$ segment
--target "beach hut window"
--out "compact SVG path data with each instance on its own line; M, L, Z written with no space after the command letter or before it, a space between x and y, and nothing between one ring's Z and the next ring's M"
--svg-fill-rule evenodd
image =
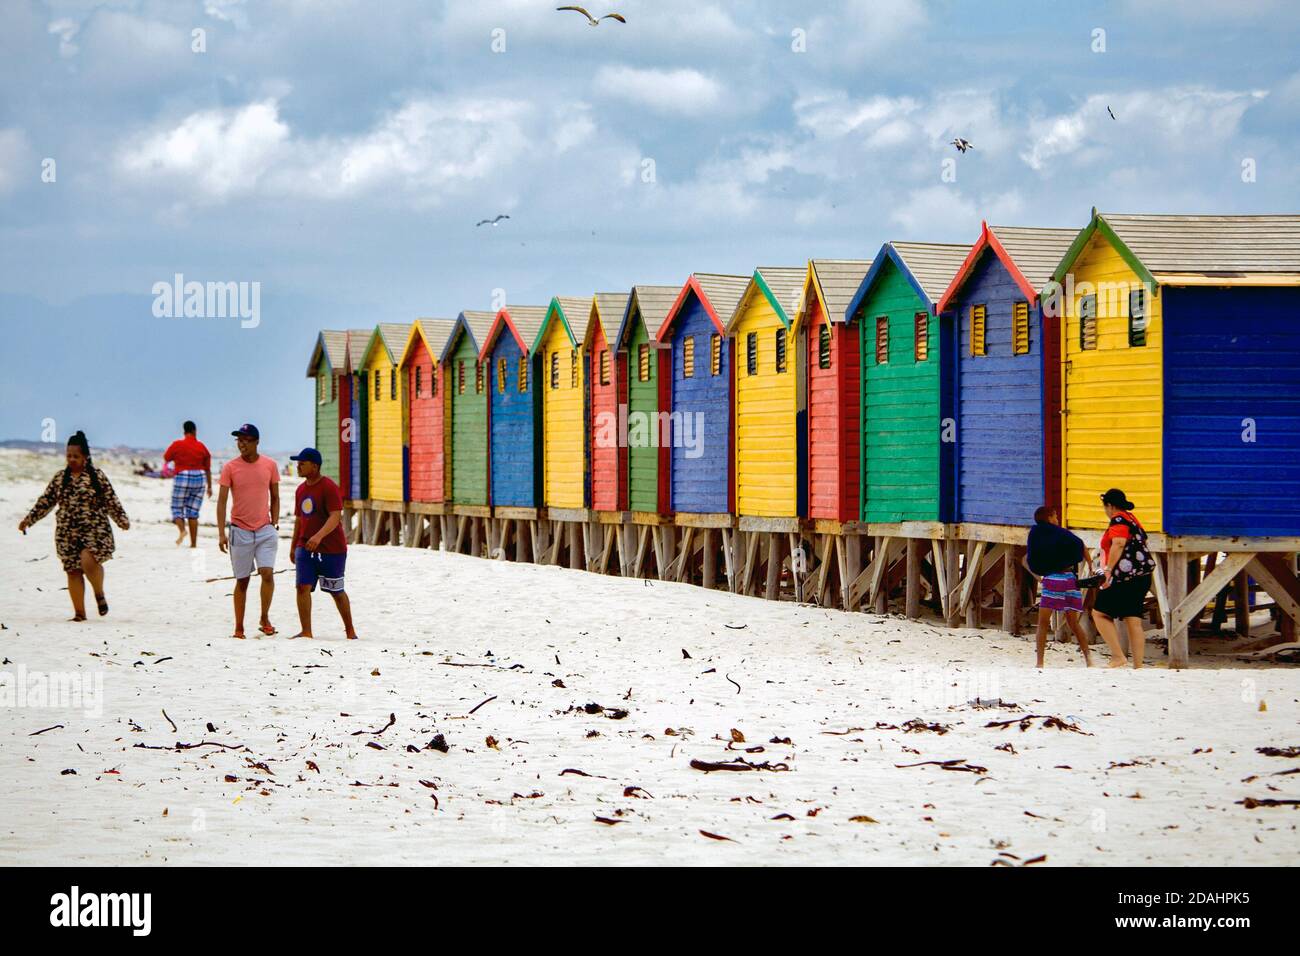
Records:
M550 372L550 388L554 390L559 388L559 353L556 351L551 353Z
M458 372L457 391L458 394L464 394L465 390L465 360L459 360L458 363L457 374Z
M437 395L438 381L437 370L438 366L432 363L429 367L430 393L431 397Z
M526 357L521 356L518 361L518 391L522 393L526 392L528 388L528 369Z
M925 362L928 357L928 312L917 312L914 316L914 357L916 362Z
M1129 328L1128 339L1130 347L1142 347L1146 345L1146 337L1147 319L1145 305L1145 290L1140 288L1129 292Z
M422 397L422 372L423 370L421 366L416 366L415 371L415 397L418 398Z
M331 376L331 401L337 401L338 395L338 380L336 376Z
M398 377L396 367L390 369L390 400L396 400L398 387L397 382Z
M504 394L506 389L507 375L507 360L504 358L499 358L497 364L497 380L498 394Z
M1097 346L1097 330L1096 295L1081 296L1079 303L1080 333L1079 346L1081 350L1095 350Z
M876 363L880 365L887 364L889 355L889 328L887 315L876 318L876 332L875 351Z
M975 356L987 356L986 335L986 305L972 305L970 312L970 355Z
M830 329L828 324L823 323L819 328L818 339L818 360L819 368L825 370L831 368L831 336Z
M374 398L376 402L381 401L381 390L382 386L381 381L381 374L377 369L374 373Z
M475 394L482 394L484 386L484 376L483 363L480 361L475 361Z
M570 388L578 388L578 351L575 349L570 352Z
M638 346L638 380L643 382L650 381L649 344L643 343Z
M711 376L717 376L721 374L721 336L714 332L711 336L711 353L710 360Z
M325 404L324 389L324 378L318 375L317 378L317 391L318 393L317 398L318 404Z
M606 386L610 384L610 358L608 349L601 351L600 366L600 381L601 385Z
M757 336L756 332L749 332L746 338L746 365L747 375L755 375L757 372L757 351L758 347Z
M695 337L692 335L685 338L683 342L683 376L687 378L693 377L694 371L694 345Z
M1029 307L1026 301L1017 301L1013 307L1013 355L1024 355L1030 353Z
M786 359L786 329L782 327L775 330L775 359L776 371L778 374L786 372L787 368Z

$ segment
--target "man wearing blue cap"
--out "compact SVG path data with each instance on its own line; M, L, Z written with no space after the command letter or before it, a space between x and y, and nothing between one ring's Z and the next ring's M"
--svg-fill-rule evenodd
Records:
M357 638L352 621L350 603L344 588L347 543L341 524L343 502L341 493L334 481L320 474L322 458L319 450L309 447L290 458L297 463L298 475L304 479L296 491L295 522L291 548L291 559L296 567L297 604L302 630L294 637L313 638L311 625L312 593L318 585L333 598L349 640Z
M244 616L249 580L255 568L261 580L260 590L261 610L259 632L270 637L277 632L268 618L274 589L273 573L278 542L279 502L279 472L274 461L258 452L260 434L255 425L245 423L233 432L240 456L225 463L220 473L217 512L219 547L222 552L229 552L236 581L233 596L235 621L234 638L244 639ZM229 540L227 536L226 518L228 498L232 501Z

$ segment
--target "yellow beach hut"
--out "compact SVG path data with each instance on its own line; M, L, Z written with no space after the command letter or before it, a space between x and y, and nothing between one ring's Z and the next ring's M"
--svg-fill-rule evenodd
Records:
M411 324L381 323L374 330L367 345L361 363L361 379L367 388L366 433L368 448L368 499L372 502L402 503L406 496L406 455L404 446L406 389L402 380L399 363L411 329Z
M726 335L735 342L735 496L737 517L798 519L804 510L804 484L801 480L804 420L799 382L803 375L796 338L791 331L792 320L800 310L799 302L807 269L803 268L760 267L755 271L727 324Z
M583 348L593 301L591 297L555 297L551 302L531 349L540 364L543 405L543 502L548 509L582 509L586 507L586 449L584 419L584 398L586 383Z

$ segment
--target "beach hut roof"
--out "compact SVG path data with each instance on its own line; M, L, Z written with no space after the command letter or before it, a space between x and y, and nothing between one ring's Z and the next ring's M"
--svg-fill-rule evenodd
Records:
M349 373L359 368L366 348L374 329L353 329L346 332L346 339L345 368Z
M681 288L656 334L656 339L664 340L689 294L693 292L698 298L719 332L725 334L726 320L731 316L749 284L751 277L721 274L693 273Z
M438 359L440 364L446 360L454 349L459 338L462 334L468 337L476 355L478 354L481 342L485 341L495 318L495 313L489 311L467 310L461 312L453 324L443 345Z
M450 338L452 330L455 326L455 320L439 318L419 318L413 323L401 355L400 364L405 366L412 354L413 347L417 339L422 340L430 356L435 357L435 361L441 361L441 355Z
M972 247L938 303L938 312L946 311L952 300L969 276L985 250L993 250L1030 303L1036 302L1040 291L1051 278L1052 272L1078 234L1074 229L1025 227L991 226L983 222L980 236Z
M586 334L589 339L594 328L598 323L607 343L611 343L612 333L616 335L621 325L621 321L626 312L630 297L630 293L596 293L593 297L591 305L591 315L595 321L589 323Z
M314 377L322 355L325 357L331 373L336 374L345 371L347 359L347 333L339 330L322 330L318 335L307 370L307 377Z
M631 318L635 306L640 313L648 334L652 340L656 339L657 332L675 301L680 291L680 287L656 285L636 285L632 289L620 323L614 347L620 349L626 346L626 338L631 332Z
M801 308L800 299L806 274L806 267L758 267L747 285L744 293L733 308L726 324L727 335L732 333L737 322L753 296L762 295L768 301L783 324L788 328Z
M412 323L379 323L375 328L365 349L360 363L363 367L369 363L371 355L376 347L383 347L391 363L396 364L401 357L411 329Z
M844 322L846 310L872 264L870 260L814 259L809 261L802 288L799 313L795 316L795 328L803 324L811 300L810 296L815 296L821 304L822 311L828 322Z
M1300 283L1300 215L1158 215L1100 214L1094 209L1090 223L1079 233L1053 273L1052 278L1060 283L1095 232L1100 232L1139 277L1153 284L1196 285L1271 285Z
M536 349L549 329L554 317L558 317L571 343L571 347L576 348L584 342L591 313L593 299L578 297L562 297L558 296L553 298L546 310L541 324L532 340L532 350Z
M479 355L481 360L488 356L498 336L506 329L511 333L525 356L531 353L530 346L534 341L548 312L548 307L538 306L507 306L497 312L480 348Z
M845 321L850 321L860 307L886 263L892 261L900 270L921 299L927 303L932 311L936 310L937 304L969 251L969 246L962 244L949 244L906 242L886 242L881 248L845 311Z

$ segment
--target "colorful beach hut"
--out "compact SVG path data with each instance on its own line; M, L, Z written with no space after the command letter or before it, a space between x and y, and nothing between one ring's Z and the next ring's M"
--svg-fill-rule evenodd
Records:
M806 508L802 464L805 420L802 407L800 353L791 331L805 275L804 268L758 267L726 323L725 334L732 341L735 358L734 439L735 511L745 531L744 518L789 519L794 524L778 529L768 521L764 530L798 531L798 519Z
M811 260L804 275L800 308L794 318L792 333L799 341L805 367L807 518L844 523L859 520L860 380L859 330L845 321L846 310L871 265L869 260Z
M636 516L664 515L670 511L668 496L669 483L667 474L670 444L661 440L665 418L670 404L671 370L667 350L660 347L657 334L681 290L675 286L638 285L633 287L617 333L615 349L626 367L626 441L627 449L623 489L626 495L626 507Z
M373 331L359 329L347 331L345 387L340 397L340 425L342 490L346 500L361 501L366 498L366 484L365 463L367 458L365 432L366 411L368 407L366 386L361 373L361 362Z
M541 370L543 502L548 509L579 510L587 506L587 469L585 431L585 357L583 349L592 308L592 298L554 297L548 307L532 344L532 352L537 355Z
M695 273L686 281L655 336L671 350L666 371L671 373L668 408L672 431L669 464L670 508L675 514L714 515L728 522L734 511L732 476L732 417L733 397L732 356L725 340L725 326L750 281L746 276Z
M367 437L368 459L368 498L371 502L402 503L406 498L406 450L403 443L405 415L405 392L398 364L411 328L409 323L380 323L371 335L361 362L362 373L368 384Z
M321 473L340 483L340 379L346 376L347 332L326 330L319 333L309 362L307 376L315 381L315 417L314 444L322 456Z
M547 307L509 306L497 312L480 348L479 357L491 384L489 424L490 498L493 507L536 509L542 505L541 437L541 384L538 380L539 364L534 361L531 349L548 311Z
M881 523L950 521L952 441L951 376L952 347L946 347L937 304L970 249L965 245L891 242L884 243L845 312L846 321L860 323L862 435L860 487L862 521Z
M440 369L440 359L454 325L454 320L421 318L413 324L401 357L400 366L408 397L406 444L409 450L409 501L423 503L441 503L445 500L447 455L444 425L447 390Z
M448 443L450 460L444 496L455 506L470 508L486 508L489 503L488 462L488 397L481 386L478 353L490 330L494 316L491 311L461 311L449 332L440 357L440 378L448 399L444 408L444 430Z
M938 304L939 313L950 313L955 329L955 383L956 442L953 513L956 522L1030 527L1035 509L1044 503L1060 507L1060 327L1054 311L1045 316L1038 295L1077 234L1075 229L992 227L983 222L981 232Z
M1097 528L1105 523L1098 496L1112 485L1124 488L1148 530L1184 536L1300 536L1300 497L1287 492L1300 484L1300 216L1201 216L1100 214L1095 211L1052 274L1064 304L1064 518L1072 527Z
M586 432L588 439L589 507L598 512L610 513L627 511L627 443L620 425L621 410L627 408L627 354L617 347L616 338L630 298L629 293L598 293L592 298L583 351L588 358L588 407Z

